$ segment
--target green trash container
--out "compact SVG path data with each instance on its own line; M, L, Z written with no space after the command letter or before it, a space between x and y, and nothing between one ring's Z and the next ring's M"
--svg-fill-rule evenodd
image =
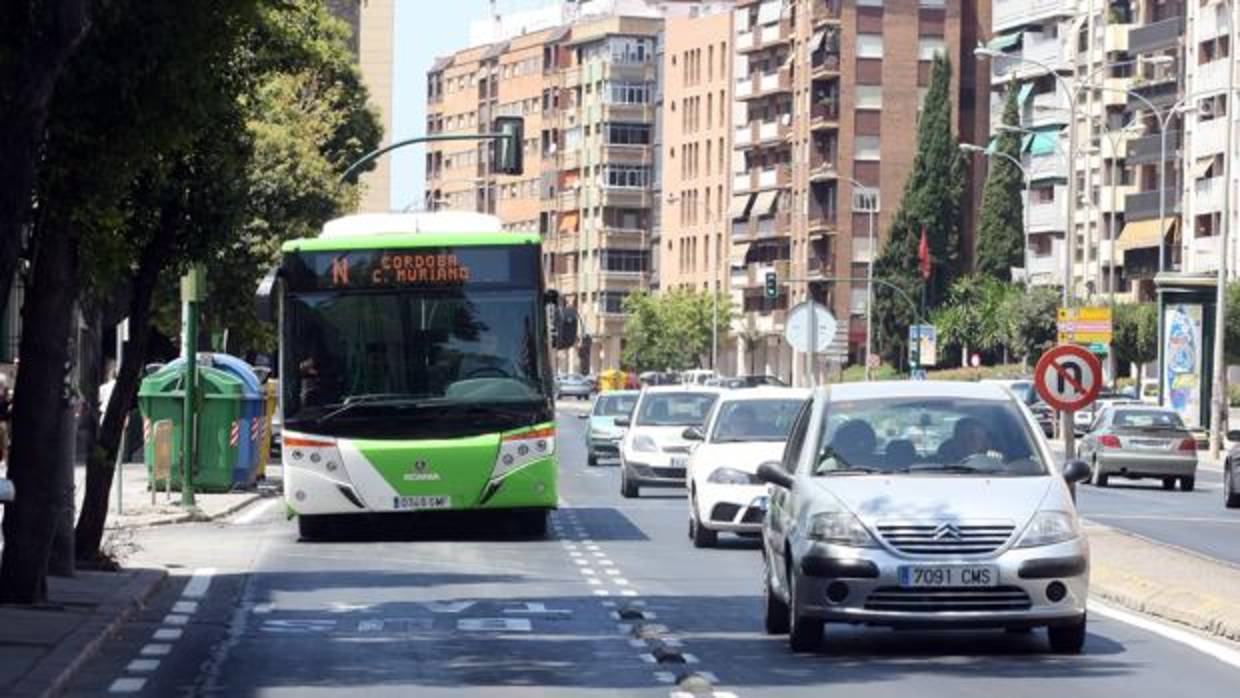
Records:
M241 441L241 408L244 396L244 387L241 381L223 371L208 367L199 367L199 391L197 461L194 473L194 488L196 492L210 493L229 492L234 484L233 469L238 457ZM143 418L146 459L150 483L158 489L164 489L166 483L154 477L154 425L164 419L173 422L173 444L171 478L171 489L179 491L182 471L183 371L178 367L170 367L159 371L143 380L139 392L139 403Z

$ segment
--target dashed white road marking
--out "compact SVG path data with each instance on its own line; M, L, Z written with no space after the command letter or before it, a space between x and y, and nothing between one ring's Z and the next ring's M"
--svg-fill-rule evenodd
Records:
M268 499L236 517L232 522L235 525L248 525L253 523L269 512L277 503L277 499Z
M162 621L163 625L178 626L183 626L187 624L189 620L189 616L186 614L181 614L172 613L165 615Z
M603 589L597 589L593 591L593 595L600 596L604 596L602 597L610 596L610 591Z
M114 680L108 689L109 693L116 693L120 694L140 692L145 685L147 679L143 678L124 677Z
M620 591L622 596L631 597L639 596L637 590L628 589L624 589Z
M578 568L581 574L588 576L593 576L597 573L591 568L587 567Z
M181 638L183 631L178 628L160 628L153 632L152 639L162 641L173 641Z
M357 630L359 632L382 632L384 625L384 619L364 619L360 621L359 620Z
M136 659L129 662L125 670L136 673L150 672L156 670L160 664L160 660L156 659Z
M612 579L613 583L619 586L628 586L629 582L626 578L616 577Z
M200 599L205 595L211 583L213 577L216 572L216 568L200 568L195 571L186 586L182 593L182 598L195 599Z
M140 654L144 656L167 656L171 651L173 645L166 643L150 643L143 646L140 651Z
M198 608L198 602L194 601L178 601L172 606L172 613L189 614L197 613Z

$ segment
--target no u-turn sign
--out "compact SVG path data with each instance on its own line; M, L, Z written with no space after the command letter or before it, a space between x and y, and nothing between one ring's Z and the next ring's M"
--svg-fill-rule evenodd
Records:
M1062 345L1053 348L1045 353L1038 362L1035 371L1035 389L1048 405L1062 412L1075 412L1087 406L1096 399L1101 389L1103 377L1101 364L1098 358L1084 348L1072 345Z

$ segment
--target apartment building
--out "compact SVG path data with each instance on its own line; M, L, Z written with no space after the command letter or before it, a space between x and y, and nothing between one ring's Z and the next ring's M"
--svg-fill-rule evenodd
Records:
M730 287L730 265L742 265L746 246L732 246L730 236L733 88L732 13L729 6L711 14L667 20L663 39L660 164L662 193L657 238L652 246L657 284L660 289L684 288L726 294ZM736 341L732 328L725 326L718 330L717 370L733 373L736 369Z
M385 140L389 140L393 129L393 91L395 0L328 0L329 10L351 28L350 45L356 57L363 81L369 93L370 103L378 113ZM391 204L391 159L381 158L374 163L373 169L360 176L359 183L362 188L362 197L358 207L358 212L389 212Z
M946 53L953 65L952 101L958 135L967 140L986 137L987 75L975 69L972 49L989 19L985 4L948 0L750 0L737 3L733 24L733 138L731 220L732 257L731 288L744 312L735 332L740 336L738 370L780 374L802 384L806 379L801 364L782 338L787 309L812 296L832 310L841 328L826 359L855 363L864 353L867 267L899 202L916 151L916 122L935 53ZM872 243L866 197L853 196L861 186L880 193ZM786 281L776 299L765 298L762 281L771 269ZM972 220L965 222L966 238L971 247Z

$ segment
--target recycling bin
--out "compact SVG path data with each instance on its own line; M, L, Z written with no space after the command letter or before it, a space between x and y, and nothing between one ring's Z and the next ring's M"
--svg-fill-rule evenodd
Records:
M235 431L230 424L230 443L235 440L237 452L233 466L232 485L239 487L251 486L257 477L266 452L261 447L266 418L265 392L251 366L240 358L227 354L211 352L198 353L197 361L200 366L206 366L223 372L240 382L242 392ZM183 370L184 360L179 358L168 364L169 368Z
M199 392L197 453L194 471L194 490L201 492L227 492L233 489L235 467L241 452L241 412L244 399L244 386L240 380L226 372L209 366L199 366ZM172 423L172 459L170 476L170 489L180 490L182 476L182 442L186 432L183 427L184 371L175 362L142 380L139 392L139 405L143 420L145 459L151 488L163 489L169 485L155 474L155 443L152 437L156 423L167 420Z

